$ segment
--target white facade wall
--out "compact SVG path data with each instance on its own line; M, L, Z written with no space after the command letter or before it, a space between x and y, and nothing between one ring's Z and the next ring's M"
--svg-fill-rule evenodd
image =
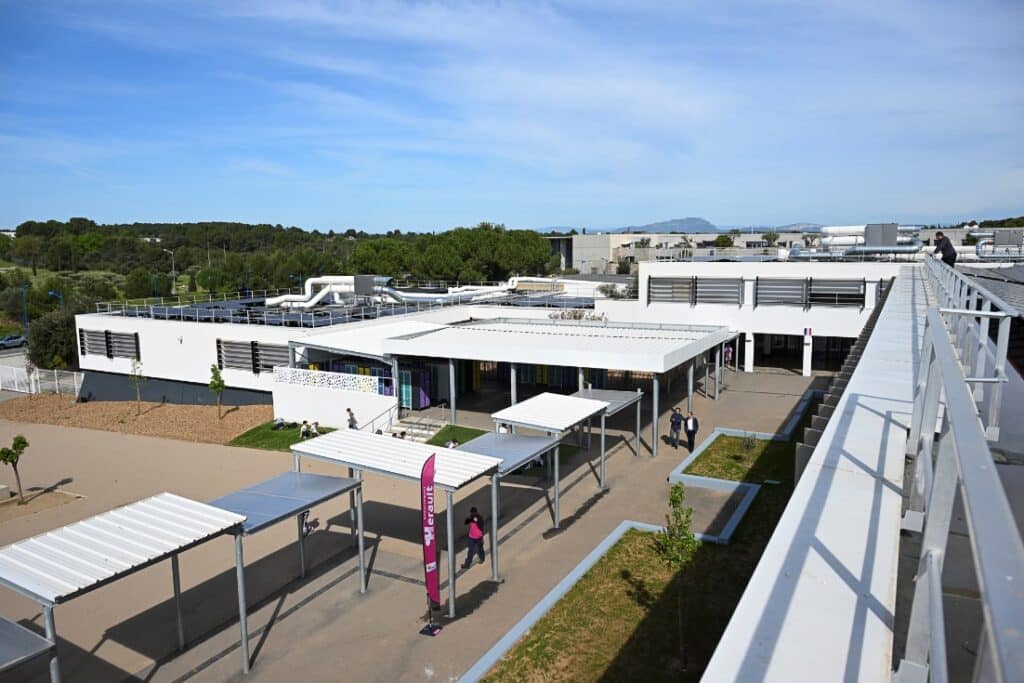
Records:
M766 334L803 335L805 328L811 328L814 336L857 337L874 307L878 281L895 276L901 264L871 263L789 263L674 262L668 263L645 262L639 265L639 301L599 300L595 302L596 312L606 314L611 321L725 325L734 331ZM868 279L865 309L837 307L814 306L806 310L793 306L754 306L754 282L756 277L789 278ZM744 300L742 306L733 305L673 303L648 303L648 279L652 277L711 277L744 279Z
M389 410L397 404L397 397L369 393L283 383L273 384L273 395L274 417L297 422L304 420L335 428L347 428L347 416L346 409L351 408L360 427Z

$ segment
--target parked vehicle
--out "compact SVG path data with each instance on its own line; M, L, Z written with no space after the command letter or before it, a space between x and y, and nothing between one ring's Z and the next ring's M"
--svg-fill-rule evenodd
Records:
M23 347L27 345L27 338L22 335L6 335L0 339L0 349L6 349Z

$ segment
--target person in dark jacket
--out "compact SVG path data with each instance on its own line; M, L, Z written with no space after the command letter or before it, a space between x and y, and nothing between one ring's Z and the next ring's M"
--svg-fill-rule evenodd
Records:
M696 433L699 429L699 421L692 411L689 411L684 423L685 432L687 437L688 450L692 453L694 449Z
M940 231L936 233L936 237L934 253L941 254L941 260L948 266L953 267L957 259L957 252L953 246L950 239Z
M464 569L470 566L475 555L479 557L479 562L483 565L485 556L483 544L484 532L484 521L476 507L472 507L470 511L470 516L466 518L464 524L468 526L468 553L465 561L462 565Z
M683 416L679 407L673 407L670 419L670 426L669 441L671 446L677 449L679 443L680 433L683 421Z

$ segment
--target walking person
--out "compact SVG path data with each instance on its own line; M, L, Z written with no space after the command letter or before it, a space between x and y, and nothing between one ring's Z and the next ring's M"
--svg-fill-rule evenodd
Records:
M934 254L941 254L941 260L950 267L954 267L957 257L957 251L953 246L950 239L943 234L940 230L936 235Z
M484 521L476 507L471 507L470 514L463 523L468 526L468 553L465 561L462 566L465 569L471 567L473 556L478 556L479 563L483 564L485 560L485 556L483 543L484 533L483 529Z
M730 345L726 345L724 349L724 364L727 368L732 364L733 352L733 347Z
M692 411L689 411L685 421L685 430L687 438L687 442L688 450L692 453L694 449L696 433L699 429L699 421Z
M351 408L347 408L346 410L348 418L347 419L347 423L348 429L358 429L358 423Z
M670 444L673 448L678 449L681 428L683 421L683 416L680 408L678 406L673 408L670 418L670 427L669 438Z

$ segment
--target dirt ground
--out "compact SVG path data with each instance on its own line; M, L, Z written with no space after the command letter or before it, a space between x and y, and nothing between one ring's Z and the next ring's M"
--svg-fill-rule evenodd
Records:
M268 405L227 407L222 418L217 418L217 408L210 406L176 405L142 402L142 414L138 416L135 402L113 402L93 401L85 403L73 403L67 396L51 395L37 395L19 398L0 403L0 419L18 422L49 424L170 438L189 441L223 444L249 429L272 419L272 407Z
M17 518L51 509L82 498L82 496L52 489L33 488L25 492L25 504L21 505L16 494L8 499L0 502L0 524Z

